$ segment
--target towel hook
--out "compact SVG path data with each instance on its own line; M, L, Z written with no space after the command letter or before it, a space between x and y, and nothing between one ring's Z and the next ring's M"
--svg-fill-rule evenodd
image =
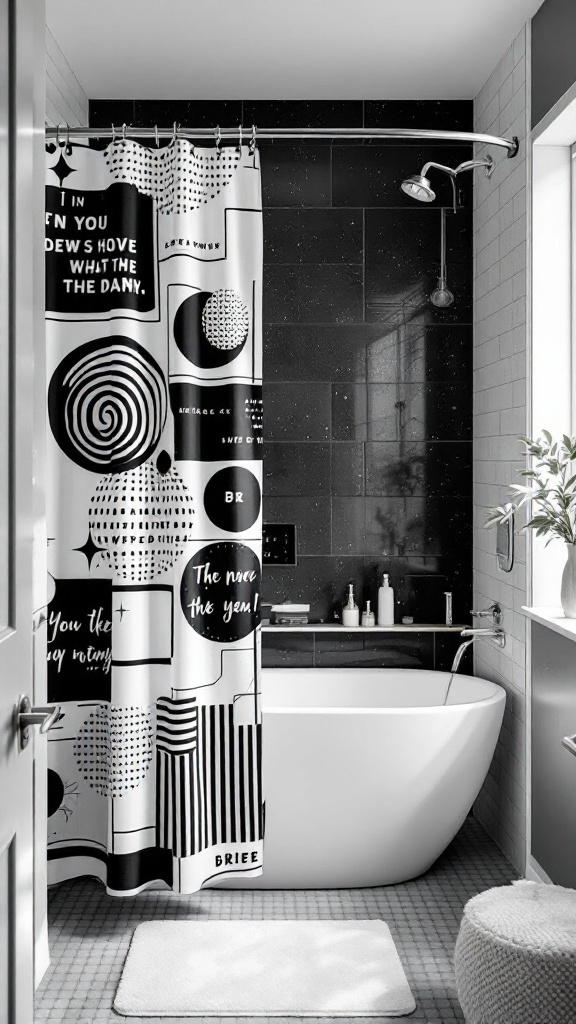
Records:
M256 127L254 124L252 125L251 140L249 150L250 155L254 154L256 147Z
M220 152L221 140L221 132L220 127L218 124L215 129L216 149L218 153Z

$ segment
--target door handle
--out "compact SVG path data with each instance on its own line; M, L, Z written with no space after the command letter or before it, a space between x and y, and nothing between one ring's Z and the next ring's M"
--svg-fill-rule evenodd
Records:
M571 736L567 736L563 737L562 742L563 747L576 756L576 735Z
M19 699L16 712L20 749L24 749L29 743L32 727L39 726L39 734L46 734L59 718L61 711L61 707L57 705L32 707L30 699L26 695L22 695Z

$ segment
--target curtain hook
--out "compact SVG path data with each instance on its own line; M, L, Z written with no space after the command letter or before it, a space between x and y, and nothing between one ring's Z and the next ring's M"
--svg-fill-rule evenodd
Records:
M154 126L154 137L156 141L156 149L158 149L158 144L159 146L158 139L158 126L156 123Z
M57 146L61 146L60 135L60 124L57 124L56 129L56 140Z
M172 141L175 142L177 138L177 134L179 130L179 127L176 121L173 124L173 136Z
M65 150L66 155L69 156L72 154L72 148L70 144L69 138L70 128L67 122L66 124Z
M123 123L122 128L122 139L124 143L126 139L126 123Z
M256 127L254 124L252 125L251 140L249 150L250 155L254 154L256 147Z
M112 132L112 144L114 147L116 140L116 130L114 125L113 122L111 126Z
M243 131L242 124L240 124L239 127L239 148L240 154L242 153L243 137Z
M215 129L216 149L218 153L220 152L221 140L221 132L220 127L218 124Z

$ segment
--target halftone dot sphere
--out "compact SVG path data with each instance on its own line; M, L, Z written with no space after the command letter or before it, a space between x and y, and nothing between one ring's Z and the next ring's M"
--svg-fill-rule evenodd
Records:
M248 310L237 293L232 289L217 289L210 297L204 307L202 314L202 327L209 344L221 350L231 350L236 348L244 342L249 328L249 315Z

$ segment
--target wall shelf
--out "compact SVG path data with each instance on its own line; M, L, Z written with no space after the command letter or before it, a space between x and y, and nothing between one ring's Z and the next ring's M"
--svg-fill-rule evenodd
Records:
M420 633L427 632L460 633L463 629L470 628L463 624L450 626L443 624L396 624L392 626L356 627L349 627L336 623L311 623L304 625L262 625L263 632L329 632L350 634L354 633Z
M546 608L522 606L522 610L528 618L546 627L571 640L576 641L576 619L566 618L561 608Z

